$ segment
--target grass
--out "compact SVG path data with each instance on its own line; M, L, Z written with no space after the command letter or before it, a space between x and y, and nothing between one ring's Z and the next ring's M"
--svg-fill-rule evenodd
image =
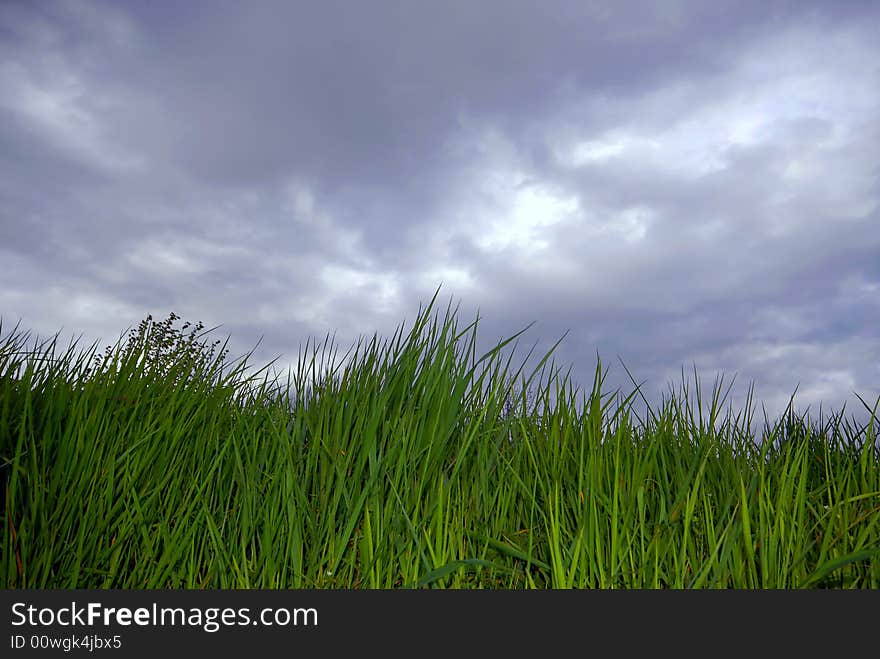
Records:
M1 564L3 588L802 588L876 588L880 583L880 451L877 447L875 405L869 425L855 430L836 417L821 429L788 412L758 440L746 432L750 404L741 416L720 418L720 387L715 387L706 418L698 385L696 411L674 397L642 422L632 411L637 389L611 411L599 360L591 392L579 392L551 361L552 349L529 374L502 353L519 334L476 356L476 321L460 329L455 308L435 313L436 293L406 333L403 324L390 340L363 339L340 361L332 342L309 344L283 387L263 369L247 376L249 354L230 364L203 341L200 324L188 336L150 318L107 352L59 350L56 338L27 348L29 336L16 330L0 340L0 485L4 495Z

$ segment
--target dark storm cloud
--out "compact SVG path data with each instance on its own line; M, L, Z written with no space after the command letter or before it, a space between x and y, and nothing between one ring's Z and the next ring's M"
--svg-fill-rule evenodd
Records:
M344 347L359 334L390 333L443 283L440 299L460 298L463 323L480 308L483 348L537 320L520 344L545 349L569 329L556 357L584 388L590 386L598 348L613 388L631 389L619 355L652 399L694 362L710 383L719 369L756 382L759 396L783 407L797 382L806 402L824 399L836 406L854 390L876 398L880 376L878 283L880 173L876 4L831 2L175 3L65 1L3 3L0 13L0 247L10 273L0 287L0 310L45 333L64 327L112 338L147 314L174 311L230 332L243 351L264 336L260 356L291 360L306 337L336 330Z

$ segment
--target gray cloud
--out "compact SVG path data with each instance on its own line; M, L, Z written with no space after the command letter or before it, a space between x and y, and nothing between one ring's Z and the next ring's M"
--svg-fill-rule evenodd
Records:
M483 349L536 320L521 344L546 349L568 330L556 356L583 388L591 385L597 351L611 370L607 385L631 390L620 356L654 402L694 364L710 385L718 371L737 376L739 402L750 379L773 416L799 385L796 404L860 412L853 390L872 402L880 395L879 122L878 11L873 2L457 3L158 3L70 1L49 3L7 2L0 9L0 252L6 274L0 286L0 312L45 335L63 328L107 342L149 313L221 324L241 353L263 337L256 359L292 362L305 338L335 331L343 349L360 334L389 334L442 284L441 299L460 298L462 322L480 310Z

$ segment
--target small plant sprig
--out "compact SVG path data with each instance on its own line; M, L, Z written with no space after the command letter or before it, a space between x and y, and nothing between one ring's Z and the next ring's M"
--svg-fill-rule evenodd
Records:
M142 377L160 379L172 386L184 385L198 378L212 377L218 374L229 351L224 346L215 359L215 353L221 342L218 338L208 346L206 341L198 342L199 338L217 328L203 331L205 326L201 321L195 325L186 321L179 330L172 325L181 318L172 312L163 322L155 322L150 314L134 329L130 330L126 344L119 350L118 346L107 346L103 356L95 355L93 362L95 371L105 371L114 364L135 366ZM184 334L190 328L189 335Z

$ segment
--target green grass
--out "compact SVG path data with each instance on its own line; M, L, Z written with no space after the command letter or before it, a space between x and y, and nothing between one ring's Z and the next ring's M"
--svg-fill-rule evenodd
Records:
M341 360L331 342L309 344L283 386L264 369L248 376L247 355L230 365L193 331L188 336L149 318L108 352L58 350L57 338L27 348L29 334L0 332L0 483L4 497L1 564L3 588L731 588L876 588L880 583L880 456L876 434L876 404L869 425L855 430L838 417L821 429L790 412L763 432L762 442L746 432L749 413L721 418L720 387L715 386L706 417L698 386L696 409L673 397L638 423L632 404L638 388L611 410L599 359L591 392L576 390L546 354L530 373L503 356L515 335L481 357L476 354L476 322L460 329L455 308L435 313L436 294L407 332L402 325L390 340L363 339Z

